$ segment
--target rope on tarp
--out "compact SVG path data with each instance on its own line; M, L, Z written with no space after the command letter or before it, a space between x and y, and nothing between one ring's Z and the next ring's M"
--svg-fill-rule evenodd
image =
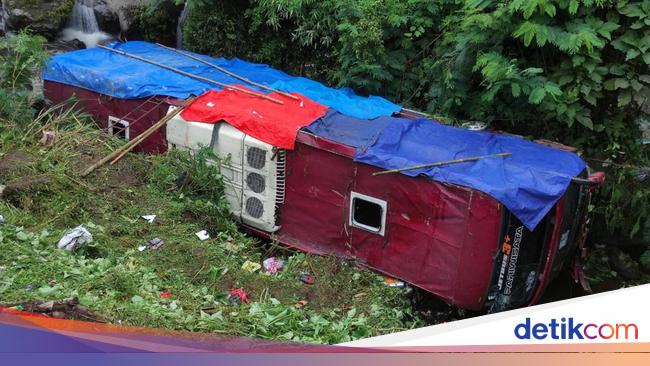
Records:
M194 79L214 84L226 89L233 90L252 95L279 104L284 104L284 102L275 98L259 93L240 88L235 86L229 85L204 77L181 70L155 61L136 55L112 48L101 45L98 45L99 48L125 56L169 70Z
M188 52L170 47L163 45L157 42L156 45L167 50L180 54L214 68L228 75L252 85L262 89L277 93L292 99L296 100L300 100L300 98L292 94L275 89L260 83L258 83L228 70L213 63L209 62L191 54Z

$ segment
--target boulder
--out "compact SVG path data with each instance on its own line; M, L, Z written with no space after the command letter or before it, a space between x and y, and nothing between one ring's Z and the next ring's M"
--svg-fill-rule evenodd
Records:
M100 29L104 32L112 34L117 34L121 31L120 22L117 11L109 4L109 1L101 0L96 0L92 6L94 11L95 16Z
M56 0L5 0L4 3L6 11L8 15L8 25L7 30L11 32L18 32L26 28L30 29L35 33L43 36L50 40L54 40L58 35L59 31L64 27L71 9L74 4L74 0L54 1Z

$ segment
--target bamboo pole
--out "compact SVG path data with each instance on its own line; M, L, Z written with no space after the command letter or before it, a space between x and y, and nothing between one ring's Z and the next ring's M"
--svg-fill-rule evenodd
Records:
M181 54L189 58L197 61L212 67L228 75L245 82L260 88L273 92L277 93L295 100L300 100L300 98L292 94L275 89L260 83L258 83L228 70L215 64L202 59L193 55L188 52L163 45L159 43L156 43L158 46L173 52Z
M160 120L135 138L98 161L86 169L81 175L81 177L85 177L104 164L109 161L115 159L111 164L112 164L118 160L137 145L171 119L177 115L196 98L188 98L183 104L183 105L165 116Z
M459 159L444 161L433 163L425 164L403 168L383 171L373 173L373 176L376 176L412 170L434 167L445 165L455 164L472 161L475 161L486 158L503 157L513 155L509 152L504 152L506 153L502 153L487 155L479 156L463 158Z
M147 63L169 70L194 79L214 84L226 89L238 91L247 94L271 101L278 104L284 104L284 102L278 99L270 97L264 94L229 85L204 77L181 70L158 62L119 50L101 45L97 45L97 47L128 57Z

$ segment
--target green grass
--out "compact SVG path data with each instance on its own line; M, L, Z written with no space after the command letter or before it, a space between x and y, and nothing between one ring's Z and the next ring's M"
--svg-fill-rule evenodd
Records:
M0 184L24 182L36 177L46 177L48 184L26 188L0 202L0 214L5 216L8 224L0 225L0 304L16 304L79 297L80 303L110 323L275 339L322 343L335 343L407 329L422 325L414 316L402 289L385 287L379 275L333 257L314 256L285 249L243 234L229 217L223 195L223 187L216 168L208 168L204 163L209 154L204 152L195 157L179 152L158 156L131 154L114 166L104 166L86 178L78 177L81 170L116 147L117 142L101 143L105 137L84 118L71 114L56 117L52 115L40 118L39 123L57 132L58 138L53 148L38 145L38 125L27 126L27 130L15 130L0 137ZM88 228L94 239L90 245L73 252L58 250L56 244L64 232L81 224ZM272 254L285 260L285 269L276 275L245 271L240 267L246 261L260 262ZM227 299L227 291L242 286L251 300L250 304L232 304ZM166 241L159 250L139 252L136 248L156 236ZM296 278L303 270L315 275L315 285L305 285ZM212 238L201 242L193 233L208 228ZM181 171L188 171L188 178L179 189L174 182ZM146 213L159 215L151 225L138 217ZM159 294L170 290L174 296L162 299ZM302 309L293 306L302 299L308 302Z

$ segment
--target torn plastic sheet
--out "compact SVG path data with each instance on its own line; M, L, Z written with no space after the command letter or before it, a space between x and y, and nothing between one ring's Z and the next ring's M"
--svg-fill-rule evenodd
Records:
M153 223L155 219L158 216L154 215L145 215L141 216L141 218L150 223Z
M71 251L91 242L93 239L91 233L82 225L81 225L71 230L67 231L58 243L57 248Z
M208 230L202 230L194 234L202 241L206 240L210 238L210 236L207 231Z

